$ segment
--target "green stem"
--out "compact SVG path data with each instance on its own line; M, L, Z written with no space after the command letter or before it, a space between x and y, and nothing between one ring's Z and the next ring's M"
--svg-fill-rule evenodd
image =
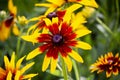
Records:
M20 46L20 37L18 37L17 44L16 53L18 54Z
M65 64L65 63L62 57L61 56L62 68L64 79L64 80L68 80L67 74L67 70Z
M116 32L116 30L119 25L119 0L116 0L116 6L117 14L116 19L115 30Z
M79 72L75 61L73 60L72 59L73 64L73 68L75 72L76 80L80 80L79 77Z
M26 42L24 41L21 47L19 54L20 57L22 55L20 54L24 51L26 43Z
M19 56L20 46L21 38L20 38L22 31L23 33L23 27L20 31L20 35L18 36L17 45L16 52Z
M96 18L97 22L101 24L104 28L104 29L110 33L112 36L113 33L107 25L102 22L99 18Z

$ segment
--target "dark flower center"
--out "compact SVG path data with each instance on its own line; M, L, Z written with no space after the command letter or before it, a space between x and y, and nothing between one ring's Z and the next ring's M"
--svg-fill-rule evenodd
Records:
M47 17L48 18L52 20L53 17L57 17L57 13L56 12L52 12L48 14Z
M58 44L62 42L63 41L63 37L61 35L57 34L53 36L53 41L54 43L58 43Z

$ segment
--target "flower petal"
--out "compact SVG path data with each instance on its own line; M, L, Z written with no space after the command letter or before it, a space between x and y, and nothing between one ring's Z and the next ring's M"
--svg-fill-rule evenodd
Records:
M14 34L15 35L17 36L20 35L20 32L16 24L15 23L12 30Z
M33 43L37 43L38 42L37 38L39 37L40 33L35 33L31 35L22 36L20 37L26 41L28 41Z
M9 36L10 32L10 26L6 26L5 20L2 24L1 22L2 27L1 25L0 35L0 39L1 41L5 41Z
M35 29L39 24L40 23L37 23L31 26L30 27L27 32L27 34L28 36L31 31L32 33L30 34L33 34L33 32Z
M69 57L69 56L64 57L62 56L64 60L67 65L69 73L72 69L72 63Z
M49 66L51 57L47 57L47 55L45 55L45 56L42 67L42 71L45 71L48 67Z
M60 6L66 1L62 0L47 0L47 1L57 5Z
M71 25L73 29L74 30L78 28L79 28L80 24L87 22L86 21L84 17L83 17L81 13L77 13L73 20L72 19L72 24Z
M26 79L31 78L39 74L26 74L28 75L24 75L22 78L22 79Z
M83 6L79 4L75 4L73 5L68 8L67 9L67 10L63 18L63 22L65 22L69 23L70 21L72 12L73 12L79 8Z
M92 32L91 31L87 29L79 29L76 31L75 32L77 35L76 39L77 38L78 38L88 34Z
M0 67L0 76L5 76L6 75L6 71Z
M118 75L119 72L117 68L113 68L113 73L114 75Z
M22 74L32 66L34 65L34 62L30 63L23 67L20 72L22 73L20 74Z
M86 6L90 6L93 7L98 8L98 4L94 1L96 0L81 0L79 3Z
M53 16L52 20L52 24L57 23L58 23L58 17L54 18Z
M58 6L54 5L51 5L51 7L49 7L45 13L45 15L47 15L55 10Z
M51 61L51 68L50 69L52 74L55 70L57 65L57 63L58 59L56 59L52 58Z
M53 4L45 3L39 3L41 4L37 3L39 4L35 4L35 6L40 6L49 7Z
M77 41L77 44L74 46L79 48L86 49L87 50L92 48L88 43L81 41Z
M43 28L42 34L46 34L50 31L49 30L48 28Z
M83 63L83 59L82 58L78 53L73 50L68 54L77 61Z
M6 70L9 70L10 66L10 64L9 60L7 56L4 56L4 61Z
M7 79L5 80L12 80L12 74L10 70L7 75Z
M110 71L106 71L106 76L109 77L110 77L112 72Z
M33 58L39 54L41 54L43 52L39 50L41 49L37 48L35 49L28 54L26 60L32 59Z
M119 58L119 54L118 52L115 56L115 58Z
M25 57L25 56L21 58L17 61L16 66L17 71L19 69L22 62Z
M51 19L45 18L44 20L46 25L49 26L53 23L49 20Z
M79 4L73 4L73 5L67 8L66 10L71 13L73 12L83 6Z
M12 55L10 63L10 67L13 71L15 67L15 52L13 52Z
M17 70L15 77L15 80L19 80L21 75L20 73L21 72Z
M16 15L17 13L17 7L13 5L13 1L12 0L8 0L8 8L11 13Z
M40 16L34 17L28 20L28 22L35 21L37 21L42 20L40 19L47 17L43 15Z

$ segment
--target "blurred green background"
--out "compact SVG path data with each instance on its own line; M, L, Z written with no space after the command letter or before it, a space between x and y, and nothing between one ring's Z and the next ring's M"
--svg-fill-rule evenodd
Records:
M120 74L117 76L112 76L110 79L106 78L105 73L95 74L97 73L90 73L89 66L92 64L97 60L97 58L104 54L108 52L113 52L115 55L118 51L120 54L120 0L96 0L97 4L98 2L99 7L94 13L91 17L86 20L89 21L85 24L92 32L92 33L88 35L81 38L81 40L82 40L91 44L92 48L92 50L87 50L89 51L79 49L79 52L82 57L83 57L84 61L84 63L83 64L79 63L76 63L79 71L79 75L81 79L82 80L120 80ZM23 16L23 15L26 16L27 19L44 14L44 13L47 8L39 7L35 7L34 4L37 3L41 3L46 1L44 0L13 0L18 9L18 15ZM56 73L57 74L52 74L48 72L50 71L42 72L41 70L44 54L40 55L39 55L32 60L30 60L36 62L36 64L25 73L27 73L31 72L32 73L38 73L40 74L32 79L33 80L63 80L63 77L59 71L58 69ZM15 36L11 36L5 43L0 42L0 66L3 66L3 57L6 53L8 56L11 55L12 51L16 51L17 39L17 37ZM23 55L27 54L32 50L38 46L40 45L36 44L34 45L36 46L31 45L33 44L22 40L21 41L21 45L24 50L19 54L18 58L22 57ZM0 0L0 10L4 10L8 12L7 1L8 0ZM76 80L75 76L75 72L73 68L72 71L69 75L72 79L69 80ZM28 27L33 24L31 23L27 25L29 26ZM24 61L23 64L26 64L26 61ZM22 45L24 44L24 46L23 46ZM106 27L107 25L107 29Z

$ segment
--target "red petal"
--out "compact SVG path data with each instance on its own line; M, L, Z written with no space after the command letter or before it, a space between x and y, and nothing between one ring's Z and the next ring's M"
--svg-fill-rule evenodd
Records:
M47 53L48 58L49 57L53 57L55 59L59 58L58 57L58 49L56 48L50 47Z
M74 33L70 33L72 34L69 34L65 36L64 37L65 41L69 41L76 38L76 34Z
M50 48L48 47L52 47L52 44L45 44L41 46L40 47L40 51L44 52L46 50Z
M62 10L64 11L58 11L56 12L58 17L60 21L64 19L63 18L66 12L66 10Z
M59 50L62 56L66 57L67 56L70 51L71 53L71 48L67 47L69 46L63 45L59 47Z
M42 28L46 26L45 22L42 20L38 22L38 28Z
M50 32L54 35L55 34L59 34L59 30L58 27L59 27L57 23L54 23L53 25L49 27Z
M38 36L38 41L41 42L50 42L52 37L50 36L52 35L46 34L41 34L39 38Z
M72 33L72 27L70 27L67 23L63 23L61 27L61 29L60 33L64 36L66 36Z
M77 43L77 41L67 41L65 44L65 45L70 46L75 46Z

